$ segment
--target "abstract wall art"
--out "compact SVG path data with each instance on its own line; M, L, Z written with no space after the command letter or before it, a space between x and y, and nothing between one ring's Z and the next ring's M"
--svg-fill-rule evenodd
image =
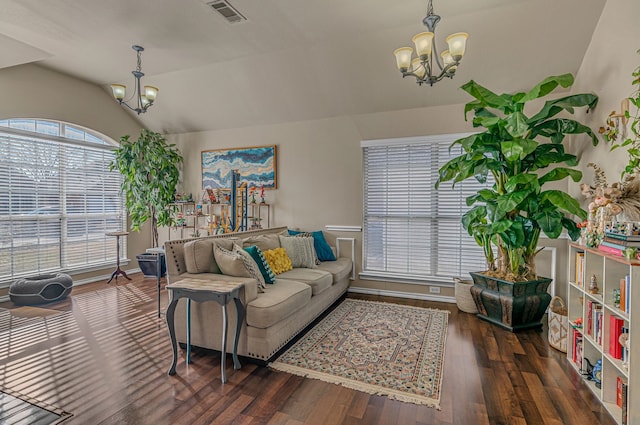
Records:
M214 189L218 188L227 189L231 188L231 170L238 170L240 174L240 181L247 183L248 187L263 187L267 189L277 189L276 168L276 145L253 147L211 150L201 151L202 183L203 189L210 188Z

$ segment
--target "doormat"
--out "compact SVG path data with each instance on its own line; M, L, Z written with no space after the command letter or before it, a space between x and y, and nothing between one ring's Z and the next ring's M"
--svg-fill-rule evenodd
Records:
M382 395L396 400L439 408L444 355L449 311L415 307L396 304L346 299L274 362L269 365L274 369L339 385L371 394Z
M0 424L7 425L30 425L34 424L43 425L48 425L59 424L73 415L62 410L3 387L0 387Z

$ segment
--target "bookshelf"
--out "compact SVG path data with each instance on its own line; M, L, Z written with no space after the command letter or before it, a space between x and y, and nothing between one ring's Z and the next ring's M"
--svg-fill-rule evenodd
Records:
M221 219L228 219L231 209L231 205L227 203L206 203L202 204L189 201L187 202L176 202L169 205L173 215L174 220L178 221L178 217L182 221L168 228L168 240L176 239L191 238L197 231L201 237L214 234L216 230L215 226L210 226L210 222L219 223ZM251 225L250 230L259 229L265 226L270 228L271 209L271 205L266 203L248 203L249 214L246 219Z
M567 356L568 361L583 377L588 385L619 425L636 424L640 423L640 348L627 350L618 341L620 333L628 333L630 340L640 341L640 319L634 319L632 306L638 310L635 314L640 318L640 289L640 261L627 259L573 243L569 243L570 262L568 274L568 317L570 325ZM600 386L586 375L588 361L592 366L601 363ZM590 282L593 275L597 281L598 293L591 293ZM626 392L626 403L622 400Z

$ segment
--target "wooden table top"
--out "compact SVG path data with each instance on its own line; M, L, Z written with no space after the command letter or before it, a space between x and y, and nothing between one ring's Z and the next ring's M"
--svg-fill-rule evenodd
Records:
M123 231L117 231L113 232L109 232L104 235L108 236L125 236L129 234L129 232Z
M201 291L225 293L233 291L244 286L244 283L240 282L214 281L212 280L186 278L166 286L167 289L187 289L197 291Z

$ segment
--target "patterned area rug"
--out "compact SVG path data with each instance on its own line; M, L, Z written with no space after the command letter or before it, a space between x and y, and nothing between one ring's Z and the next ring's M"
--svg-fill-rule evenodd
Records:
M274 362L269 366L277 370L341 385L350 388L372 394L383 395L397 400L439 408L441 383L449 311L429 309L386 303L346 299L319 323Z

